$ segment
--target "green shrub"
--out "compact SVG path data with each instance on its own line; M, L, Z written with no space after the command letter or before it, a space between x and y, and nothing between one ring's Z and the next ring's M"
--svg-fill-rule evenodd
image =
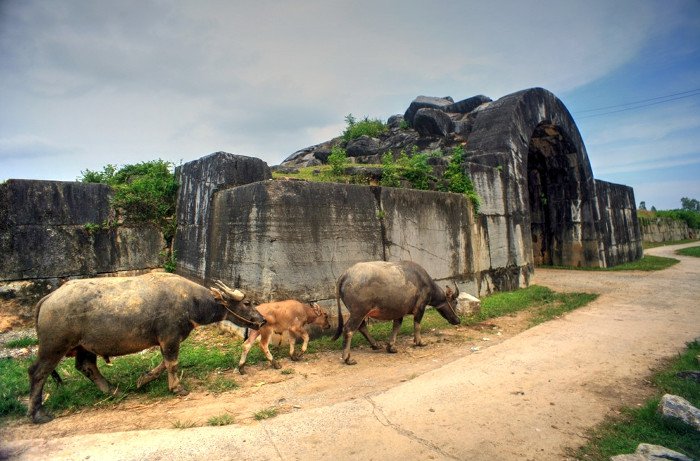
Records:
M338 146L333 146L330 154L328 158L328 163L331 167L331 173L336 176L343 175L348 164L347 154L345 150Z
M343 133L343 137L345 141L356 139L364 135L371 137L375 137L389 130L388 129L387 125L379 119L370 119L367 117L357 122L352 114L348 114L345 118L347 125Z
M410 182L413 187L420 190L428 190L430 187L430 180L432 172L432 168L428 163L428 154L419 154L416 147L414 145L412 156L409 156L402 150L398 159L397 163L403 177Z
M465 174L463 166L464 158L464 152L463 147L459 146L453 149L453 153L449 163L443 176L446 182L446 187L449 192L461 193L467 196L471 202L474 210L474 214L478 213L480 206L480 199L469 176Z
M114 165L109 164L100 172L88 170L82 171L79 180L84 182L109 184L115 191L111 203L117 223L121 219L126 223L149 223L160 227L168 244L174 235L175 225L174 217L178 185L173 172L173 164L159 159L131 165L126 165L119 169ZM94 232L95 228L85 229Z
M398 173L398 167L395 161L391 152L386 152L382 157L382 172L381 185L388 187L400 187L400 177Z

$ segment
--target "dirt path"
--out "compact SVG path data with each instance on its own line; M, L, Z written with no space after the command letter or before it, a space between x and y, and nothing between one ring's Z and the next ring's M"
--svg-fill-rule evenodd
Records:
M560 291L582 291L602 293L597 301L564 317L525 331L521 317L503 317L481 331L464 327L442 336L425 333L431 344L424 349L409 348L410 338L404 337L399 354L375 353L365 349L354 351L358 366L343 366L337 354L318 354L304 363L284 364L295 372L287 374L261 366L244 379L230 373L242 385L238 390L217 395L194 392L185 399L172 398L149 404L130 398L114 410L88 410L39 426L22 423L0 429L5 451L17 459L201 459L400 459L565 460L563 449L583 444L585 431L622 406L639 404L649 393L645 380L651 370L700 335L700 309L696 304L700 286L700 259L674 256L683 262L662 272L587 272L538 269L533 282ZM237 423L221 427L205 427L208 418L229 414ZM274 406L281 415L264 421L255 421L253 413ZM662 247L648 253L671 256L676 247ZM205 426L177 430L172 427Z

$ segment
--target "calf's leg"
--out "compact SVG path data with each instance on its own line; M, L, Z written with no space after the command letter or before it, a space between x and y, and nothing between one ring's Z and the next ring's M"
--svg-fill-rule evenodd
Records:
M261 331L261 339L260 344L263 351L266 357L270 363L272 367L276 369L280 369L281 365L273 357L269 349L269 342L271 338L272 334L272 329L262 328Z
M249 332L248 338L246 340L243 344L241 357L238 366L240 374L246 374L245 368L244 368L247 356L254 343L256 339L260 334L260 330L248 330Z

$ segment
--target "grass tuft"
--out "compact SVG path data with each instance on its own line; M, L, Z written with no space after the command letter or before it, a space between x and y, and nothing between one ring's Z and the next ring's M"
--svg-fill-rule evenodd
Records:
M229 414L223 414L221 415L210 417L207 423L210 426L221 426L230 425L235 423L235 419Z
M274 407L270 407L259 411L254 414L254 418L259 421L267 419L272 418L278 415L278 410Z
M5 344L5 348L23 348L36 345L39 343L37 338L26 336L28 337L24 337L8 341Z
M695 246L697 247L690 247L677 250L675 253L680 255L687 256L700 257L700 246Z

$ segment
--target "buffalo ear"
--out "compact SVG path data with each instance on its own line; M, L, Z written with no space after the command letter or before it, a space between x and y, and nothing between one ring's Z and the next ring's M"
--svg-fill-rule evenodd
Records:
M446 286L446 289L445 294L446 298L451 298L453 294L453 293L452 289L448 286Z
M223 293L219 290L213 287L209 289L214 298L219 302L224 302L224 298Z

